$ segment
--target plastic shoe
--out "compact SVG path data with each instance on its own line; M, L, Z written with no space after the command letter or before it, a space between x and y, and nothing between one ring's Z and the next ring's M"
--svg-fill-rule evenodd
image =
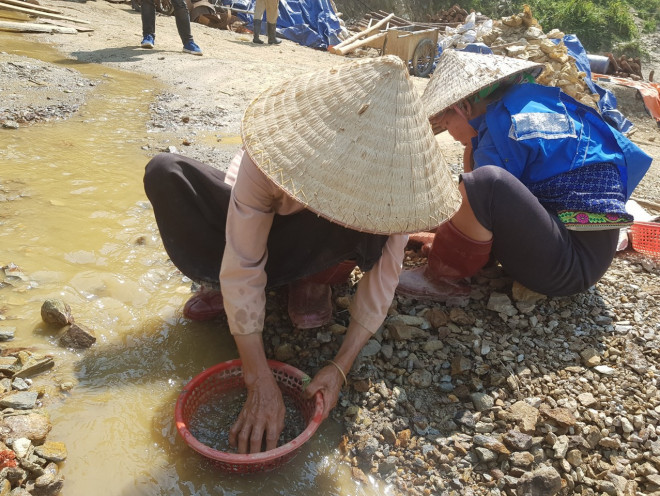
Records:
M323 326L331 320L332 314L331 287L327 284L318 283L307 280L302 280L289 284L288 309L289 316L294 326L300 329L309 329Z
M471 286L464 280L457 280L446 278L430 277L427 271L427 266L422 266L416 268L403 270L400 274L396 293L402 296L439 302L445 302L456 298L469 297L471 290Z
M203 53L200 47L193 41L190 41L185 44L184 43L183 52L188 53L199 56L203 55Z
M141 47L144 48L150 49L154 48L155 40L155 36L151 34L147 34L149 35L144 36L141 43Z
M220 291L216 290L201 290L193 295L186 303L183 310L184 316L191 320L200 321L204 321L211 320L225 313L222 295Z

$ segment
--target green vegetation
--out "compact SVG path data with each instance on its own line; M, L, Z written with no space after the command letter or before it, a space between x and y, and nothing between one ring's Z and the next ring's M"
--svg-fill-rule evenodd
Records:
M522 12L522 7L525 3L530 5L533 14L545 31L556 28L568 34L576 34L585 48L591 52L608 51L623 52L623 46L629 54L634 55L635 46L639 50L639 37L641 32L654 32L660 19L660 0L529 0L525 1L513 0L501 0L497 2L485 0L469 0L458 2L454 0L431 0L431 11L445 10L457 3L462 7L468 10L472 9L490 17L496 18Z

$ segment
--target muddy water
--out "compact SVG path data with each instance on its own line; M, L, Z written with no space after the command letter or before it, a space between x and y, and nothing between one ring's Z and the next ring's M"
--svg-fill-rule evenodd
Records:
M27 42L21 36L0 33L1 50L68 66L99 82L80 111L68 120L12 130L0 129L0 184L11 201L0 203L0 265L16 264L25 276L0 289L0 326L15 328L16 339L10 344L55 356L55 370L34 380L46 387L45 405L54 427L48 439L66 443L69 458L62 465L66 496L195 495L308 495L366 495L387 493L383 488L359 486L352 482L349 468L337 462L336 447L341 433L338 425L327 421L297 457L277 472L249 477L223 475L183 443L176 432L173 420L174 403L184 383L210 365L238 356L228 330L217 323L193 323L181 318L181 307L190 294L190 284L166 259L142 185L142 173L148 158L140 148L145 141L149 105L159 90L150 78L66 60L48 47ZM77 321L95 331L98 342L88 351L76 353L57 347L58 331L45 327L40 318L40 306L46 298L58 298L68 302ZM236 148L235 139L219 145Z

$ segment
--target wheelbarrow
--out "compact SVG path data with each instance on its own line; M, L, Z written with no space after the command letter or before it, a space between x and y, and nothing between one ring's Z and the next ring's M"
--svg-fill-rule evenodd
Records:
M412 25L411 26L393 27L387 30L380 47L377 46L379 39L373 47L380 48L383 55L391 54L399 57L405 62L410 63L410 70L413 75L420 77L426 77L431 73L434 61L438 51L437 43L438 41L438 30L435 28L429 28Z
M342 41L338 45L328 47L329 52L341 55L345 55L360 47L366 46L379 50L381 55L396 55L409 65L411 73L419 77L426 77L432 70L434 61L437 55L438 29L412 25L389 27L388 21L393 18L395 14L391 14L376 23ZM383 25L385 29L379 30Z

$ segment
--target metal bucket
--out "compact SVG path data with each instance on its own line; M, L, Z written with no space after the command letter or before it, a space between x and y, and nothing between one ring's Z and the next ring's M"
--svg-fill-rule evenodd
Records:
M609 58L606 56L588 54L587 57L589 61L591 72L599 74L606 74L609 67Z

